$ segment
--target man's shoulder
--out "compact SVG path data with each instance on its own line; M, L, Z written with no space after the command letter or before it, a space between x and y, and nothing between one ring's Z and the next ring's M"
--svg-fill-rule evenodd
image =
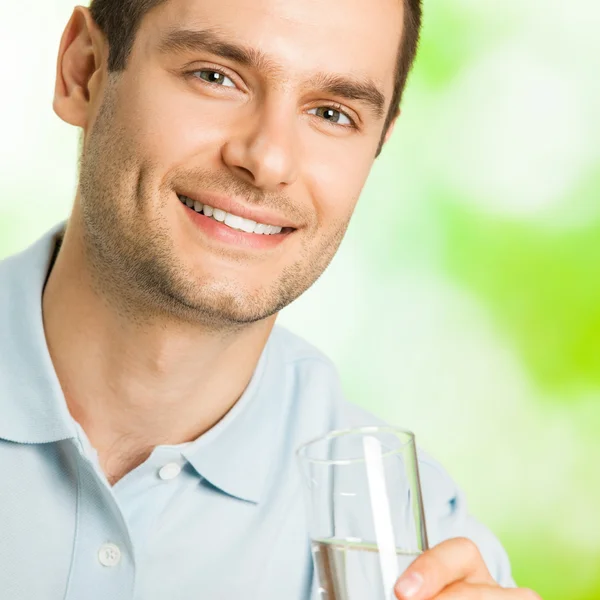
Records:
M11 278L19 266L19 261L24 251L13 253L4 257L0 258L0 292L4 286L3 284L8 281L9 278Z
M28 245L23 248L0 259L0 292L8 292L9 283L26 276L29 278L34 277L36 281L44 278L51 256L51 254L56 242L56 237L64 230L65 222L63 221L53 227L37 239L32 240Z
M279 367L284 369L287 388L298 400L301 396L307 408L313 404L310 400L318 390L319 396L318 405L325 409L330 409L334 407L346 409L349 405L345 399L338 370L332 359L310 342L282 326L276 325L273 330L271 343Z
M278 391L286 399L288 426L306 438L315 437L330 430L348 428L381 423L376 417L347 400L338 371L333 361L316 346L284 327L277 324L272 331L270 343L271 347L270 361L273 372L277 371Z
M331 430L350 429L366 426L395 426L411 430L411 423L391 423L347 399L339 373L333 361L312 344L283 327L277 325L273 333L278 355L286 364L286 383L291 391L291 407L295 427L303 431L305 438L309 432L315 437ZM418 447L418 457L423 487L428 493L428 499L433 499L438 506L436 512L451 511L452 506L448 503L453 501L458 491L455 483L441 464L428 453Z
M22 289L23 283L28 283L30 279L24 255L26 251L21 251L0 259L0 315L6 316L10 310L22 300Z
M361 406L347 399L342 380L333 361L314 345L282 326L276 326L273 331L273 340L278 359L285 363L286 384L291 396L290 408L294 414L294 422L299 427L307 426L318 434L335 429L348 429L366 426L394 426L410 429L410 423L390 423ZM427 453L419 449L419 461L425 467L427 479L443 480L449 491L453 488L453 483L442 466Z
M273 345L277 346L277 351L281 353L281 358L288 364L296 364L305 361L309 363L323 363L329 366L335 371L334 363L323 352L310 342L281 325L277 324L273 328L271 336L271 341Z

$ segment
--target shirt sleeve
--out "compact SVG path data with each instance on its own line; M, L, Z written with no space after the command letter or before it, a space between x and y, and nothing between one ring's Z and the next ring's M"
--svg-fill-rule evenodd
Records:
M494 580L501 586L507 588L516 588L511 572L510 562L506 552L497 538L492 532L469 513L465 496L448 474L437 462L420 451L419 456L419 467L425 511L425 516L430 548L446 540L459 537L468 538L476 544Z

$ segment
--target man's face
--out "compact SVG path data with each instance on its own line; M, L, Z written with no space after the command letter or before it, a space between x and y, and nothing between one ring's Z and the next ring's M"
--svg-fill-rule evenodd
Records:
M86 135L81 167L80 195L84 237L96 269L109 273L121 291L142 298L145 309L223 326L258 321L276 313L310 287L326 268L339 246L374 159L392 94L397 50L402 30L402 2L391 0L169 0L145 15L125 71L109 77L101 105ZM249 219L245 222L213 212L200 207L201 203ZM183 195L196 200L202 214L182 203ZM327 81L347 80L360 87L339 85L327 88ZM281 230L259 227L257 234L250 223L286 227ZM234 52L233 45L244 47L250 52Z

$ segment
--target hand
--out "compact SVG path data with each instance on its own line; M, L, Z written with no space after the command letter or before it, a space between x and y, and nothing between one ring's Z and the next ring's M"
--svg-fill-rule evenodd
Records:
M536 593L528 589L508 589L499 587L490 574L477 547L471 540L464 538L456 538L444 542L424 553L414 561L398 581L395 589L396 597L400 600L542 600Z

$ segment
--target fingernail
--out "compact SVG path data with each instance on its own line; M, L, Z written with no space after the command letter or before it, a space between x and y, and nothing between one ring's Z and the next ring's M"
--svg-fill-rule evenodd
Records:
M415 597L421 588L424 582L423 577L418 573L414 572L401 578L396 585L396 592L401 595L401 597L408 600L409 599Z

